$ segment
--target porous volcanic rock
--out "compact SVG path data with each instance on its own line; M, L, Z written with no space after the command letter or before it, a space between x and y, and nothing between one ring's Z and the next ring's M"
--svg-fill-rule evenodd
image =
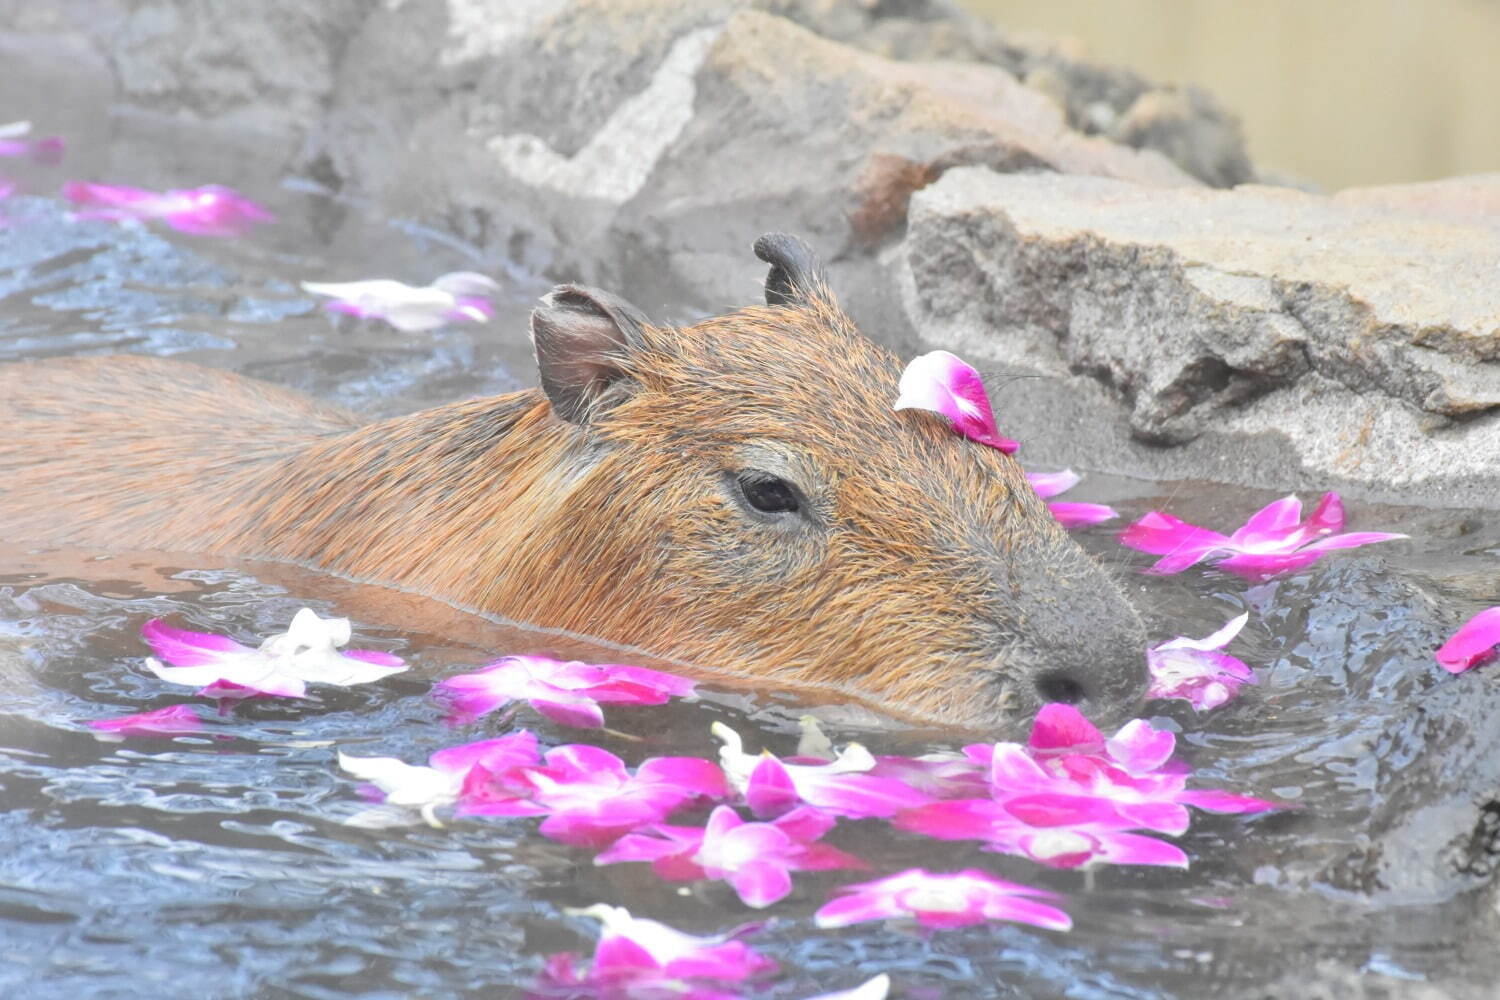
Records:
M1007 432L1065 460L1126 473L1310 488L1349 484L1390 499L1490 506L1500 497L1500 250L1500 229L1474 207L1495 205L1500 181L1482 178L1414 190L1381 189L1329 198L1284 188L1242 187L1232 191L1155 188L1103 178L1044 174L1010 175L968 168L950 172L913 199L906 240L889 259L902 280L909 319L925 344L958 348L1014 374L1044 375L994 387Z

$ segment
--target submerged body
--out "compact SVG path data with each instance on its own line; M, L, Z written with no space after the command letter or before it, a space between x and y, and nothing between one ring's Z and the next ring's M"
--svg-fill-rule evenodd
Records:
M29 362L0 368L0 405L12 427L0 442L0 530L12 537L112 548L154 548L300 561L365 579L388 582L526 622L572 630L665 655L795 683L838 686L897 710L944 722L990 727L1028 717L1042 701L1077 701L1106 718L1131 713L1145 689L1144 639L1138 618L1116 588L1051 518L1011 457L958 437L935 415L893 409L901 367L889 353L861 336L833 301L809 252L793 240L757 244L772 267L767 304L683 328L655 327L625 302L595 290L565 286L548 297L531 322L543 388L453 404L376 423L252 379L177 362L129 356Z

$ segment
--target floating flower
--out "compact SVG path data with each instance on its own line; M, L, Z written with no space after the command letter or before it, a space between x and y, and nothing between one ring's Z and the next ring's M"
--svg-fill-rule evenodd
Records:
M544 716L559 724L593 729L603 725L602 703L656 705L694 693L694 682L674 674L631 665L564 662L541 656L519 655L506 657L474 673L460 675L441 681L434 689L434 696L449 705L453 722L468 722L514 701L525 701Z
M272 220L274 216L264 208L243 195L226 187L211 185L196 188L156 192L132 187L69 181L63 188L64 197L82 208L73 217L83 220L101 219L114 221L159 219L178 231L195 235L229 237L242 235L256 224Z
M30 121L17 121L0 126L0 157L15 158L24 157L41 164L54 165L61 161L65 148L64 140L58 136L36 139L28 138L32 127Z
M1147 650L1150 685L1147 692L1147 698L1183 699L1189 701L1196 710L1211 709L1223 704L1235 696L1241 686L1258 684L1254 671L1241 660L1221 650L1238 635L1248 620L1248 613L1236 617L1219 630L1201 640L1180 636Z
M768 823L746 822L728 806L716 807L703 828L658 824L623 837L594 860L596 864L642 861L652 862L654 872L670 881L688 881L706 878L728 881L746 905L760 909L782 899L792 891L791 871L865 868L863 861L827 845L815 843L836 821L825 813L806 807L793 810Z
M680 807L697 800L720 801L730 794L722 771L710 761L685 757L652 758L642 762L632 775L618 757L596 746L570 745L547 751L544 766L523 771L519 777L532 788L531 798L547 815L540 828L541 834L568 845L604 847L632 829L661 822ZM487 811L476 806L473 811Z
M1177 846L1130 831L1138 828L1175 835L1189 828L1189 806L1215 812L1248 813L1277 808L1263 800L1218 791L1186 789L1188 773L1172 761L1176 736L1136 719L1108 739L1073 706L1052 704L1039 711L1028 744L1002 743L965 747L966 754L989 769L989 797L936 802L901 813L893 821L897 827L940 839L985 841L985 849L1024 856L1051 867L1072 868L1100 863L1187 866L1187 856Z
M470 272L456 272L443 275L427 286L415 287L390 279L376 279L339 283L302 282L301 286L306 292L333 298L325 307L329 311L357 317L381 319L397 329L406 332L428 331L453 322L485 322L494 315L490 297L500 288L493 280L481 274Z
M351 639L349 619L322 619L306 607L294 616L287 632L268 638L255 650L227 637L172 628L155 618L142 626L142 633L157 655L173 666L165 666L153 657L146 660L148 668L164 681L201 687L198 694L223 698L262 696L303 697L309 682L345 686L370 682L406 669L401 658L377 650L338 650Z
M176 705L125 717L86 721L88 726L103 733L124 736L170 736L203 730L203 722L193 707L189 705Z
M736 995L714 992L713 987L731 986L775 972L777 964L734 938L737 931L715 936L698 936L684 933L654 920L633 917L626 909L598 903L576 913L598 919L604 927L587 972L577 969L576 955L566 954L552 956L542 974L540 986L561 992L581 987L594 989L601 998L681 997L702 1000Z
M411 765L393 757L362 757L339 753L339 764L346 772L373 784L381 799L388 804L418 808L431 824L438 825L434 813L435 808L458 803L471 772L480 767L489 775L504 774L539 763L536 736L522 729L498 738L473 742L437 751L429 757L427 766ZM511 815L538 814L545 810L530 806L529 811L519 808Z
M757 817L773 816L789 811L800 803L810 805L833 814L851 818L888 817L931 800L929 796L899 780L870 774L877 762L868 750L858 744L849 744L834 760L820 764L785 763L768 752L756 756L745 753L740 735L721 722L715 722L710 731L725 744L720 751L720 761L726 775Z
M1285 497L1262 508L1229 537L1153 510L1126 528L1119 537L1122 545L1162 557L1147 572L1162 574L1178 573L1205 559L1215 557L1216 566L1252 579L1263 579L1279 573L1305 568L1331 550L1352 548L1376 542L1406 538L1403 534L1376 532L1339 533L1346 521L1340 495L1331 491L1324 495L1307 521L1301 521L1301 502L1294 496Z
M842 927L861 922L899 918L915 919L921 925L933 928L962 927L994 920L1007 920L1060 931L1070 930L1072 922L1065 912L1037 900L1058 898L1053 893L998 879L974 868L951 874L933 874L922 869L910 869L891 876L840 888L840 895L818 910L814 919L821 928Z
M1436 651L1436 659L1440 666L1451 673L1461 673L1493 657L1495 653L1495 648L1500 642L1500 607L1493 607L1481 612L1466 623Z
M1118 513L1114 508L1101 504L1066 501L1056 501L1047 504L1048 509L1059 522L1066 528L1096 524L1117 517ZM1046 499L1071 489L1081 478L1069 468L1055 473L1026 472L1027 479L1041 498Z
M1019 448L1018 442L1000 435L983 382L977 371L949 352L935 351L913 359L904 370L899 383L899 393L893 409L923 409L945 416L951 421L955 431L966 438L997 449L1006 454L1014 454Z

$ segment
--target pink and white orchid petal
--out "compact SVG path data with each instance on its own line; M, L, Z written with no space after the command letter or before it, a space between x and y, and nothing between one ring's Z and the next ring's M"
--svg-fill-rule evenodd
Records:
M776 903L791 893L792 879L787 869L770 861L749 861L726 875L725 879L747 906L759 909Z
M1261 581L1276 575L1301 570L1321 559L1323 552L1309 548L1304 548L1297 551L1284 553L1238 553L1216 562L1216 568L1237 574L1251 581Z
M998 796L1032 790L1049 785L1054 779L1026 749L1015 743L999 743L994 745L990 755L989 781L992 792Z
M1005 822L1001 806L989 799L967 799L936 802L899 813L892 820L892 825L898 829L942 840L989 840L997 821Z
M798 791L785 765L770 754L763 756L752 772L744 791L744 796L747 804L756 816L775 816L788 811L801 801Z
M645 782L656 782L669 785L692 797L712 801L721 801L729 798L731 791L726 777L721 768L711 761L699 758L681 757L666 757L645 759L636 769L636 779Z
M180 704L129 716L107 719L89 720L85 723L90 727L103 733L131 736L167 736L200 731L204 728L202 719L191 705Z
M1036 751L1073 750L1087 751L1102 749L1105 736L1075 706L1061 703L1050 703L1042 706L1034 719L1027 746Z
M803 844L808 844L820 838L835 826L837 821L835 817L821 810L806 806L800 806L777 817L772 824L793 840Z
M1039 792L1010 797L1000 803L1005 812L1015 819L1029 826L1036 827L1071 826L1094 823L1122 826L1115 804L1110 799L1083 794L1068 794L1060 792Z
M1249 614L1246 612L1232 619L1218 630L1201 639L1193 639L1179 636L1154 648L1158 650L1171 649L1191 649L1207 651L1222 649L1240 633L1248 621Z
M947 351L935 351L913 359L901 375L898 398L892 407L897 411L914 408L927 410L947 417L960 435L1008 454L1014 454L1019 447L1018 443L999 434L984 385L977 371Z
M1124 529L1119 536L1120 543L1131 548L1171 559L1174 566L1191 557L1181 568L1186 568L1213 552L1229 547L1230 543L1226 536L1183 521L1169 514L1151 511Z
M252 654L198 666L166 667L153 658L146 658L146 666L159 678L170 683L207 688L224 684L245 689L249 692L274 696L300 698L306 694L305 683L298 678L278 673L273 662L258 659ZM233 693L218 696L235 697Z
M1365 545L1385 541L1406 539L1410 536L1404 534L1384 532L1353 532L1333 535L1315 540L1306 545L1302 551L1310 551L1321 552L1359 547Z
M1500 605L1481 611L1462 626L1435 652L1436 660L1443 669L1454 674L1466 671L1494 657L1496 645L1500 645Z
M476 741L436 751L429 758L429 764L436 769L452 772L462 772L477 764L485 764L493 769L507 769L526 766L536 766L539 762L537 737L527 730L519 730L497 738Z
M340 767L356 777L371 782L386 793L385 801L391 804L420 807L435 804L445 804L454 800L458 792L461 775L423 766L411 765L396 758L384 757L356 757L339 752L338 757Z
M251 654L253 650L225 636L172 628L159 619L150 619L141 628L141 633L158 657L176 667L189 667L219 662L228 654Z
M1053 517L1066 528L1094 525L1119 517L1118 511L1108 505L1093 503L1065 501L1054 501L1046 505Z
M1065 492L1077 484L1082 478L1070 468L1055 472L1046 473L1036 472L1029 472L1025 474L1028 481L1040 496L1045 499Z
M1342 530L1346 522L1344 506L1338 493L1330 491L1324 494L1306 524L1313 537L1336 533Z
M1123 726L1116 734L1105 741L1105 751L1129 772L1138 773L1158 770L1175 752L1175 736L1170 730L1157 730L1148 720L1136 719Z
M1293 547L1305 540L1297 532L1302 510L1301 501L1294 495L1289 495L1265 506L1250 517L1243 526L1229 537L1234 547L1253 548L1264 546L1278 546Z

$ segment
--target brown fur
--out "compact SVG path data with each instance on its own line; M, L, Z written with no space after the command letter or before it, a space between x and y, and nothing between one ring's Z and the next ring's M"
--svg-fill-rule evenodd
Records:
M801 307L753 307L685 329L646 327L642 347L620 360L625 376L583 424L560 420L541 390L460 402L374 424L248 378L165 360L124 357L29 362L0 368L0 406L9 426L0 440L0 527L8 536L107 547L145 547L298 560L366 579L390 582L520 620L594 635L674 657L785 680L837 685L891 707L942 721L984 725L1028 715L1040 702L1035 679L1062 670L1084 685L1089 709L1117 717L1133 709L1143 684L1140 625L1121 596L1046 512L1012 457L958 438L936 415L892 411L900 368L895 358L860 335L829 297ZM733 500L727 477L743 467L766 468L798 484L810 501L810 517L787 524L760 523Z

